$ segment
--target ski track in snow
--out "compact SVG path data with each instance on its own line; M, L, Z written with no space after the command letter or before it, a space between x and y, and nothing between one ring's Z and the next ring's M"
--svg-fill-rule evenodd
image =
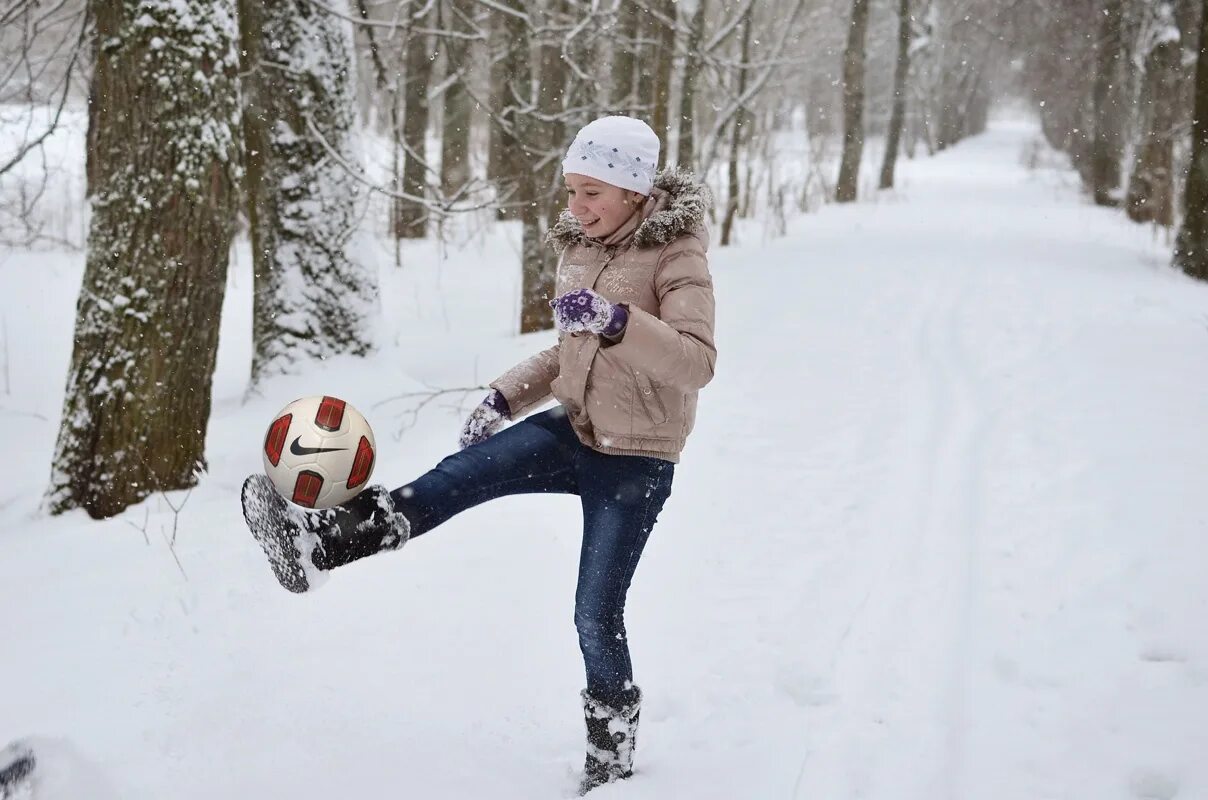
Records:
M1169 254L1116 211L1092 207L1072 189L1068 169L1023 169L1019 154L1038 135L1032 122L1003 117L986 134L929 159L901 161L898 190L792 221L786 238L712 251L718 298L718 379L702 392L698 425L630 593L627 620L637 678L646 696L634 779L593 793L600 800L1059 800L1207 798L1208 578L1203 541L1208 505L1197 485L1208 471L1208 389L1201 369L1208 356L1208 290L1161 266ZM97 770L122 798L326 797L569 798L583 753L577 693L582 676L571 620L579 504L572 498L513 498L465 514L396 553L338 571L314 597L286 596L242 527L236 497L267 418L288 399L336 385L374 421L382 451L375 481L400 484L450 450L464 410L427 409L401 440L386 433L406 414L389 399L416 381L466 386L546 344L548 337L504 337L513 308L486 315L489 297L514 296L514 278L484 271L506 243L424 270L424 251L408 252L407 271L383 271L389 347L372 361L337 361L308 376L282 379L256 398L241 397L250 329L246 291L229 291L210 437L211 470L180 516L182 578L157 535L173 516L153 500L145 541L143 507L107 523L36 515L61 398L61 376L42 367L68 359L70 298L47 311L42 286L14 276L28 263L0 264L0 294L9 323L46 346L13 353L13 395L0 399L18 451L45 469L9 468L0 497L0 642L15 643L0 661L0 705L0 741L47 736L79 755L62 761L63 786ZM54 260L40 275L75 290L81 264ZM246 290L246 262L231 277Z

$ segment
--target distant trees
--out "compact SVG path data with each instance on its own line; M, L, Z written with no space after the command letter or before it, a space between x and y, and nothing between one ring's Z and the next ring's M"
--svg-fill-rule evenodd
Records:
M1180 161L1178 142L1184 141L1191 125L1191 58L1196 52L1192 39L1182 32L1195 29L1202 16L1202 0L1073 0L1015 16L1020 41L1031 39L1034 46L1019 49L1024 66L1024 86L1036 101L1046 139L1056 148L1068 153L1094 203L1121 207L1132 220L1170 227L1177 217L1176 194L1186 170Z
M111 515L152 491L190 486L205 462L202 450L229 246L243 215L251 242L255 275L253 384L311 358L369 352L378 291L375 270L353 247L356 230L401 240L448 235L455 214L480 224L504 219L519 229L520 333L548 329L555 262L543 239L564 203L557 164L579 125L605 113L633 114L648 120L663 141L663 161L695 170L719 197L711 221L725 245L744 235L740 221L759 214L782 232L787 210L857 199L863 153L884 141L879 186L894 186L900 154L935 153L985 129L992 101L1012 93L1030 100L1049 145L1068 154L1092 200L1166 229L1181 223L1174 259L1188 274L1208 278L1208 78L1201 48L1205 0L766 0L600 0L289 0L268 4L245 0L63 0L52 5L22 1L0 12L0 54L15 67L0 74L0 107L37 106L37 123L0 166L5 177L38 152L89 72L88 192L93 213L62 422L48 497L49 508ZM0 224L13 242L41 237L24 184L0 186Z

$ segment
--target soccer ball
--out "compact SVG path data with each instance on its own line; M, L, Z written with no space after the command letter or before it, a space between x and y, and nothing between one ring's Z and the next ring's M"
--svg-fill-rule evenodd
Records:
M376 453L375 441L371 428L361 414L345 401L329 396L311 396L295 400L280 411L268 428L262 451L266 473L277 489L286 498L300 506L320 509L342 504L356 496L365 486L373 470Z

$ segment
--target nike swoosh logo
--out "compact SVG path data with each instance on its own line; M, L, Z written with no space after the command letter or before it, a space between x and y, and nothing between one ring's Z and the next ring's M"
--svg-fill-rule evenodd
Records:
M296 456L302 456L327 452L346 450L349 448L318 448L304 447L300 445L300 436L295 438L290 446L290 452Z

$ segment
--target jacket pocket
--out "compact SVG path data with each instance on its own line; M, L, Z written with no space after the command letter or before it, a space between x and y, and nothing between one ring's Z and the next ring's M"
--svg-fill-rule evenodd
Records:
M660 425L668 421L668 414L666 406L658 387L645 376L639 375L636 379L638 397L646 416L653 425Z

